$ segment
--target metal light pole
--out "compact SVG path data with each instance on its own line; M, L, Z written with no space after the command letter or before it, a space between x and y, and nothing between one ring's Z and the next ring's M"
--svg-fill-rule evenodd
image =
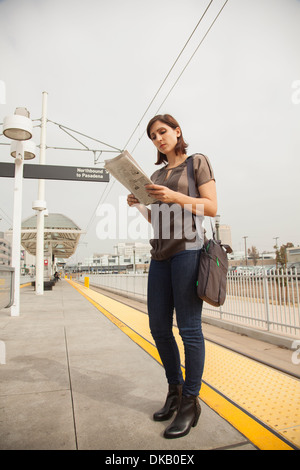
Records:
M21 235L22 203L22 191L23 169L23 163L24 159L31 159L35 157L35 144L32 142L27 142L32 136L32 122L29 117L29 112L24 108L17 108L14 116L6 117L3 124L3 134L7 137L14 140L11 145L11 154L15 159L14 199L13 218L12 256L12 266L15 270L14 281L14 301L11 307L11 316L19 316L20 310L20 257Z
M37 211L37 228L36 251L36 295L43 295L44 291L44 211L46 210L45 193L45 180L41 179L40 178L38 186L38 200L34 201L32 208ZM41 129L40 154L39 162L41 165L45 164L46 143L47 101L47 92L43 92L42 110Z
M245 248L245 256L246 266L248 266L247 250L247 244L246 239L249 237L247 236L242 237L244 238Z
M23 169L24 150L22 141L17 143L15 166L14 191L13 225L12 252L12 265L15 269L14 284L14 301L11 307L11 316L19 316L20 296L20 257L21 235L22 202L22 191Z

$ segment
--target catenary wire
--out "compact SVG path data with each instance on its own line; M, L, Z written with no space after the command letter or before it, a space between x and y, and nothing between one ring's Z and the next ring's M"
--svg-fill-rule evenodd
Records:
M220 15L225 6L228 2L228 0L225 0L225 2L213 21L203 37L199 43L188 61L176 80L171 88L163 101L158 109L157 108L156 114L157 114L167 99L178 82L196 53L211 29L216 21Z
M173 90L180 79L201 45L221 13L228 2L228 0L226 0L222 7L207 30L191 56L177 78L159 107L154 115L157 115L159 111L170 95ZM139 138L136 144L132 150L131 152L133 153L139 143L142 139L145 134L146 130L144 130L142 134Z
M161 90L187 46L202 20L207 12L213 1L211 0L205 10L177 57L168 72L157 91L150 102L134 130L125 144L124 148L126 148L139 126L145 116ZM226 0L222 7L208 29L179 75L169 91L155 114L156 115L168 98L183 74L198 50L201 45L224 8L228 1ZM63 125L50 120L47 121L56 125L71 137L82 145L88 150L88 147L69 133L66 129L107 146L119 152L121 150L106 143ZM97 209L103 198L109 186L108 184L104 189L90 219L85 230L86 234L91 224ZM107 192L106 197L107 197L114 185L116 181L115 179ZM132 151L133 152L145 134L145 130Z
M99 140L99 139L94 138L83 133L75 130L63 125L48 119L47 118L47 122L50 122L56 125L62 130L63 130L68 134L74 139L80 143L84 146L86 146L85 145L65 130L68 130L76 133L90 139L102 144L118 152L122 152L122 150L104 142Z
M147 113L154 101L160 91L165 83L167 79L170 75L175 66L191 39L204 17L207 12L213 1L211 0L196 25L177 57L164 79L154 96L150 102L131 135L124 146L124 150L125 149L135 133L139 126L141 122ZM109 194L117 180L113 180L112 184L110 185L109 189L106 194L106 190L109 186L108 184L102 193L98 202L89 221L85 230L84 238L94 218L94 216L99 205L102 202L104 202ZM105 194L105 199L102 201L102 200ZM197 50L200 46L200 43L197 48ZM192 56L189 61L190 62L193 56ZM138 142L139 142L144 134L141 137ZM181 76L183 72L179 75ZM177 83L179 79L175 82ZM136 145L133 150L135 149Z
M211 0L199 20L194 29L187 40L177 57L158 89L150 102L135 128L124 146L124 149L126 149L128 145L128 144L137 130L140 124L153 103L155 99L165 83L175 66L181 56L186 48L192 37L196 31L202 20L213 2L213 0Z
M6 215L6 213L1 207L0 210L2 212L2 216L3 218L6 222L7 223L9 224L7 225L12 225L13 223L13 222L10 216L9 217L7 213Z

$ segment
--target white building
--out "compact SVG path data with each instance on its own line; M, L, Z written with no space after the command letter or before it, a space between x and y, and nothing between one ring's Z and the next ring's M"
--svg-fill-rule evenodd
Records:
M219 229L219 233L220 239L221 240L223 244L229 245L231 248L232 246L231 227L228 225L220 225Z
M300 262L300 246L295 247L287 248L286 253L287 251L287 260L289 263L294 262Z
M77 270L87 270L95 272L112 271L120 272L124 271L145 272L150 262L150 251L151 247L150 244L136 242L132 243L119 243L114 246L114 253L96 253L92 256L85 258L84 262L77 265L69 266L70 269Z
M11 241L8 240L8 238L4 232L0 232L0 265L4 265L9 266L11 263Z

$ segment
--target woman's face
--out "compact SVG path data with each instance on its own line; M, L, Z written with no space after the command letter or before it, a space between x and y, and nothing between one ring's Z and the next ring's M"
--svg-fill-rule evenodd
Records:
M156 121L151 127L150 132L150 136L152 141L157 148L160 152L166 155L174 150L177 143L178 138L181 134L180 128L178 127L175 129L160 121Z

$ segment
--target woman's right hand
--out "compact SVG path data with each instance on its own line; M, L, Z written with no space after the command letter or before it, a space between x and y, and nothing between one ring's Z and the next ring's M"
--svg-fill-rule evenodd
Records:
M150 224L151 222L151 210L146 207L145 205L141 204L139 200L132 194L129 194L127 197L127 202L129 206L135 206L145 218Z
M139 200L135 198L136 197L132 194L129 194L127 197L127 204L130 206L132 206L136 204L140 204Z

